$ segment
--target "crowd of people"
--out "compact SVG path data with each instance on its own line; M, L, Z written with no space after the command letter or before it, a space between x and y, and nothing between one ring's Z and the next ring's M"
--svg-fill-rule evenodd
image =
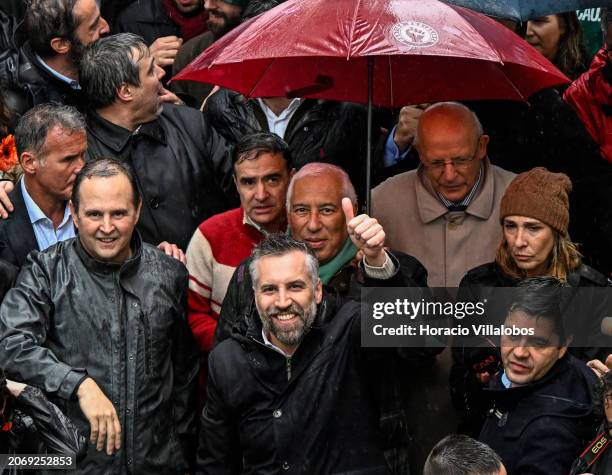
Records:
M485 101L408 104L396 111L375 110L371 201L366 214L366 109L363 105L319 99L275 97L249 98L218 85L168 80L234 27L282 3L278 0L8 0L0 5L0 348L0 454L71 455L76 474L480 474L612 474L612 252L612 121L612 9L601 9L603 47L590 61L576 12L562 12L523 23L503 22L571 80L564 86L540 90L525 103ZM419 289L429 297L442 287L447 298L470 302L491 301L485 324L526 331L497 338L455 339L389 348L362 347L363 294L382 289ZM499 288L512 289L510 301L497 300ZM20 473L0 458L0 473Z

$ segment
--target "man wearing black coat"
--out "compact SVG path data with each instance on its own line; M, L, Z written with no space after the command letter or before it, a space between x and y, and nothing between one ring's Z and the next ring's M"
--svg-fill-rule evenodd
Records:
M157 473L182 475L190 471L195 448L195 385L198 372L197 352L186 319L187 271L181 263L142 241L135 228L141 206L133 172L125 165L110 158L87 163L72 188L71 207L72 220L79 231L78 237L60 242L45 251L30 254L14 288L9 291L0 309L0 365L16 379L41 388L91 442L87 456L75 469L78 474L110 474Z
M304 474L344 472L378 474L387 473L383 455L383 445L378 426L378 414L372 398L377 388L371 388L374 368L380 371L384 364L370 365L372 354L360 348L360 306L354 301L341 305L325 297L319 277L317 258L305 243L280 235L267 238L255 249L249 269L254 285L258 317L244 323L245 328L217 346L210 355L207 405L202 415L202 428L198 453L198 470L208 474L250 473L269 474L285 471ZM349 220L351 238L362 245L366 260L380 267L385 260L384 233L373 220L362 215ZM350 202L346 199L345 211L350 217Z
M89 48L81 63L80 76L84 93L94 108L88 116L88 157L112 157L130 164L134 169L143 199L143 206L138 228L145 242L156 243L164 240L175 243L184 250L196 228L204 219L237 206L232 176L232 167L224 141L205 123L199 111L184 107L161 103L164 92L160 82L164 72L155 62L146 45L140 37L126 32L101 39Z
M574 460L593 435L596 425L593 415L593 391L598 377L583 363L566 353L572 337L565 333L560 306L561 299L561 283L553 277L540 277L525 280L519 288L504 324L506 328L518 328L532 334L502 335L500 347L503 371L493 379L486 392L490 400L488 416L478 439L486 443L499 454L509 474L533 474L562 475L568 473Z
M35 105L52 101L77 106L81 103L77 64L81 57L86 46L109 32L109 26L101 15L95 0L79 0L72 2L65 0L54 1L46 0L32 0L28 4L24 22L28 40L24 45L12 45L19 50L8 51L0 56L0 85L4 90L4 99L7 105L18 117Z
M357 191L359 197L363 200L366 193L365 185L366 127L366 107L352 103L307 99L267 98L247 99L240 94L226 89L222 89L209 96L204 107L204 116L209 124L230 143L235 144L243 135L260 131L273 132L280 136L288 143L297 170L306 164L313 162L325 162L340 166L348 173Z

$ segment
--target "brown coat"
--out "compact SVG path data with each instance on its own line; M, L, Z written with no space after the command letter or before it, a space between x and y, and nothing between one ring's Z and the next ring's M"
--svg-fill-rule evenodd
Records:
M441 203L423 172L422 167L390 178L375 188L372 194L372 215L378 219L386 233L386 245L416 257L428 270L428 286L433 287L457 287L461 279L470 269L493 260L502 236L499 218L499 205L506 188L516 175L493 165L486 158L484 180L478 193L465 212L451 212Z

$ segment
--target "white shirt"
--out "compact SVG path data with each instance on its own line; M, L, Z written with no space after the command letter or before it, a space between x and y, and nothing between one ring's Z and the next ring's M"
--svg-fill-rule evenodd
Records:
M258 98L259 103L267 119L269 131L276 134L282 138L284 138L285 132L292 117L301 103L302 99L298 98L293 99L287 108L281 112L278 116L267 106L261 98Z

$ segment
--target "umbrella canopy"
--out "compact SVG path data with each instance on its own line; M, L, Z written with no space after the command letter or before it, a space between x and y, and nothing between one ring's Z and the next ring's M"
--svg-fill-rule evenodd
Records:
M240 92L250 97L291 96L319 98L366 103L370 91L374 105L393 107L433 101L491 99L524 100L539 89L568 82L567 78L518 36L493 20L471 10L431 0L289 0L284 3L236 28L215 43L174 78L212 83ZM372 80L372 92L368 86L369 76Z
M543 16L575 10L596 7L612 6L612 0L444 0L445 2L456 5L469 8L474 10L497 18L518 21L527 21L531 19Z

